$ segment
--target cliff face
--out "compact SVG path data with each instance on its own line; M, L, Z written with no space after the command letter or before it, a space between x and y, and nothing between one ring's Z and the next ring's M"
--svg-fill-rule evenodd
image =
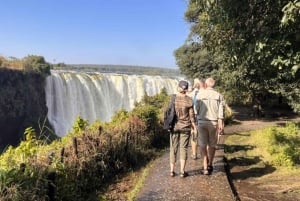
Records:
M25 128L32 126L36 130L37 134L40 134L39 124L41 127L47 115L47 111L44 86L45 86L45 77L36 72L23 71L0 68L0 151L8 145L17 145L22 138Z

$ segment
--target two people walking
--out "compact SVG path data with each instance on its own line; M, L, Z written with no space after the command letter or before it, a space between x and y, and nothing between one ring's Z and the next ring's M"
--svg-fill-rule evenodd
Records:
M199 143L201 154L203 170L201 174L208 175L213 171L213 162L219 134L223 133L224 127L224 115L225 101L222 95L213 89L215 82L214 78L207 78L204 83L197 79L194 85L195 89L188 96L188 82L183 80L179 82L177 95L176 95L174 103L175 107L176 121L174 129L170 134L170 176L175 176L175 171L176 157L179 148L180 156L180 176L183 177L189 176L185 169L188 153L188 146L191 137L192 153L193 153L192 158L197 159L197 143L199 138Z

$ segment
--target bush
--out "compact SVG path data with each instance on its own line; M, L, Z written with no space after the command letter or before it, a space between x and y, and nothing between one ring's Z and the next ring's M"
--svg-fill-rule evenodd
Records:
M26 129L25 138L16 148L10 147L0 156L0 179L2 179L0 186L0 200L6 201L11 200L17 201L34 200L71 200L75 201L94 200L95 193L106 184L115 180L118 176L131 170L143 166L157 155L156 152L157 144L163 145L164 134L161 128L160 112L164 104L163 97L169 97L164 94L160 95L156 95L160 98L156 103L155 97L146 97L133 111L129 112L122 110L116 113L111 122L105 123L97 121L91 124L80 117L76 119L72 131L63 138L53 141L51 144L47 145L36 138L34 129L30 128Z
M282 166L291 167L300 164L300 157L299 159L300 151L300 124L289 122L288 121L284 127L273 127L261 130L262 131L255 131L253 134L254 142L255 140L257 146L261 151L261 153L265 156L265 160L271 164L277 166Z

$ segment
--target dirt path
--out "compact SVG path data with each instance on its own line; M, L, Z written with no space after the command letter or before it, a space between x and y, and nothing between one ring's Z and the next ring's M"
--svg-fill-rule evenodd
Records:
M200 174L201 164L201 159L194 160L188 159L186 169L189 174L189 176L185 178L180 178L178 173L179 169L178 164L176 171L177 173L175 177L169 177L169 154L167 151L163 156L155 161L141 190L135 201L213 201L230 201L234 200L233 195L224 170L223 157L218 151L214 166L215 169L212 175L208 176Z
M208 176L200 174L201 164L201 159L196 160L188 159L186 169L190 176L181 179L178 174L178 163L177 166L177 174L173 179L169 175L169 155L168 151L160 158L155 161L143 186L136 199L136 201L148 201L152 200L171 201L214 201L253 200L266 200L264 201L279 200L270 194L267 196L261 196L266 195L266 191L261 189L251 182L255 181L250 179L246 181L236 180L231 183L228 180L223 161L224 157L224 142L226 135L221 139L220 148L217 150L214 165L215 169L212 175ZM245 119L242 114L236 119L235 124L225 127L225 134L233 133L237 133L264 128L273 125L281 125L294 119L292 116L277 118L254 120ZM299 117L295 118L300 121Z

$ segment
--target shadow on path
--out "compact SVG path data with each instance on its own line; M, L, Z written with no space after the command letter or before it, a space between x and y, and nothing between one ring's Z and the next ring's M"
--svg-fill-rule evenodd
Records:
M226 171L230 171L227 164L224 161L224 149L226 146L224 143L225 139L228 134L243 132L259 129L279 123L281 124L285 123L288 119L281 119L274 121L269 119L259 120L252 119L248 121L239 119L234 124L225 127L225 135L221 136L214 163L214 170L211 176L199 174L202 167L201 159L193 160L188 157L186 170L189 174L189 176L185 178L180 178L178 173L179 169L179 164L177 164L177 174L174 178L169 176L169 153L168 151L155 161L147 177L143 186L135 200L138 201L227 201L240 200L231 180L227 176ZM244 179L250 176L254 176L258 177L262 175L270 173L276 169L272 167L266 166L264 167L257 167L246 170L234 176L241 179ZM252 158L235 158L236 162L248 164L258 164L262 160L258 157ZM233 146L227 146L227 150L234 152L240 150L249 150L255 148L251 146L243 146L235 145ZM252 172L262 172L259 174L255 174ZM188 153L191 153L190 149Z
M223 159L224 153L222 148L217 150L214 165L214 170L212 174L208 176L200 174L200 171L202 167L201 159L193 160L190 158L188 159L186 169L189 174L189 176L185 178L180 178L179 173L179 164L176 164L176 171L177 173L175 177L169 177L169 152L167 151L163 156L156 160L145 182L143 187L135 200L138 201L199 201L230 201L234 200L232 191L227 178L225 171ZM188 153L191 153L190 149Z

